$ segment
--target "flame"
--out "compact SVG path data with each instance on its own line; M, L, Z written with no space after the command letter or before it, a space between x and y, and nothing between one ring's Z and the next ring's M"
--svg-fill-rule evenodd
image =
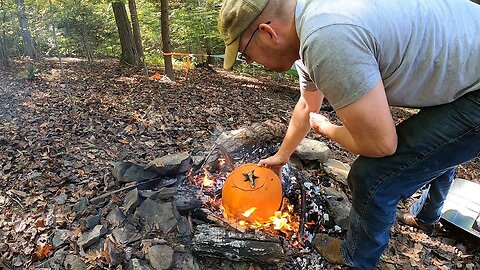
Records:
M204 187L210 187L214 186L215 183L214 180L211 179L210 180L208 171L205 167L204 170L204 174L205 174L203 179L203 183L202 181Z
M243 216L248 218L257 208L258 207L253 207L247 210L243 213L242 214Z
M212 175L207 168L203 168L204 172L205 173L192 176L192 170L189 171L188 175L190 180L195 186L200 187L200 192L205 195L203 203L205 207L209 209L224 221L241 231L245 231L246 229L261 230L265 233L276 236L283 235L287 237L291 240L294 247L300 247L300 246L295 237L291 237L298 232L300 224L300 215L294 211L294 208L285 197L282 205L282 209L276 212L264 222L256 220L249 222L237 217L232 217L228 215L223 207L221 198L217 197L216 189L221 188L223 184L224 178L223 172L215 173ZM247 219L257 210L262 206L256 206L249 209L240 214ZM225 158L218 159L219 165L223 165L227 162Z
M226 159L224 158L219 158L218 161L220 166L224 165L226 163Z
M290 216L288 212L283 213L280 211L276 211L274 216L270 217L270 221L273 223L275 231L276 230L283 230L281 229L291 230L291 226L289 224L289 219L288 221L287 217L289 218Z

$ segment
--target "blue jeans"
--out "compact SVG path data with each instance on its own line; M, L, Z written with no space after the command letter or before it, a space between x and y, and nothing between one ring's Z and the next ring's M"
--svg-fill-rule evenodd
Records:
M352 208L350 214L350 223L346 238L341 245L341 253L345 263L355 269L373 269L377 264L383 251L387 247L391 227L395 221L397 204L401 199L409 197L426 184L430 184L429 190L422 196L422 200L412 208L413 213L425 223L432 224L440 219L442 206L453 179L455 168L460 164L471 160L480 155L480 89L464 96L449 104L425 108L397 126L398 144L396 153L391 156L380 158L359 157L353 164L348 177L348 183L353 196Z

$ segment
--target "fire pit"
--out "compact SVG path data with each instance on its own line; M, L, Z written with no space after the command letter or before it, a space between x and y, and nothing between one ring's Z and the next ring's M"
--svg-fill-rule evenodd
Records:
M201 169L196 173L192 171L189 177L190 183L198 189L198 196L202 202L201 211L196 211L195 217L211 225L198 224L192 242L192 252L198 256L206 257L227 258L238 261L246 261L285 267L289 260L307 254L319 256L312 252L309 244L316 232L327 231L340 233L341 229L331 221L325 207L326 203L321 193L321 187L317 184L312 183L304 173L288 164L283 167L281 181L272 170L249 164L274 153L280 144L263 142L259 144L253 143L240 145L234 152L229 152L221 145L216 145L209 154ZM275 183L266 190L261 190L270 181ZM293 261L294 269L302 262Z

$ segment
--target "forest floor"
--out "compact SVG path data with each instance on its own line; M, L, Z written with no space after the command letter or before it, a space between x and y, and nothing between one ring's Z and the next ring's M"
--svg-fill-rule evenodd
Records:
M184 72L177 71L177 82L159 79L147 79L144 71L119 65L115 60L100 60L90 64L80 59L64 59L64 65L68 83L63 82L61 69L57 59L45 59L33 62L38 71L34 79L21 79L29 61L16 59L11 68L0 72L0 269L23 264L28 260L45 261L54 251L41 249L52 237L48 227L51 215L55 215L56 225L69 218L56 215L51 205L60 202L74 205L80 197L92 198L110 189L114 181L111 173L114 162L126 160L142 164L168 153L205 151L211 147L216 137L223 131L233 130L270 119L287 124L299 94L295 81L281 81L214 69L198 68L191 70L186 79ZM416 230L396 224L392 229L391 240L378 269L480 269L480 240L448 224L430 236ZM478 158L458 168L457 176L480 184L480 161ZM333 152L333 158L351 165L356 156L347 152L334 143L311 133L307 136L326 142ZM412 114L411 110L392 108L392 113L396 121L404 120ZM332 121L339 122L333 111L325 111ZM405 200L400 207L406 208L412 200ZM24 259L15 261L18 256ZM341 269L333 266L328 269Z

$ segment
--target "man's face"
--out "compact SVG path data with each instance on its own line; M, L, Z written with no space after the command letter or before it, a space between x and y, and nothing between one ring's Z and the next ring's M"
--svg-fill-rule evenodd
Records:
M255 62L264 66L268 69L278 72L283 72L289 70L298 58L298 51L293 50L281 42L277 33L271 33L275 31L270 25L270 21L264 24L260 24L255 30L246 31L241 35L239 51L248 64Z

